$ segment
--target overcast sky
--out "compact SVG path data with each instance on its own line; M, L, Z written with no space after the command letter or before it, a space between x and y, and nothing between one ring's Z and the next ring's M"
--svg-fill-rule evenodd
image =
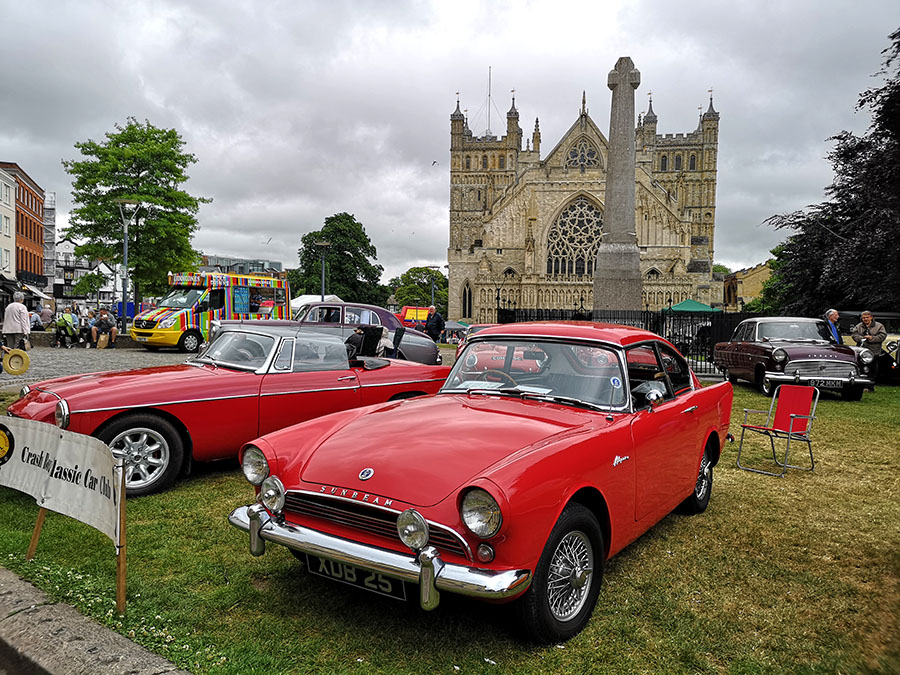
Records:
M710 87L720 119L716 261L736 269L762 262L785 234L762 224L767 217L822 201L831 177L827 138L844 129L863 133L870 123L867 112L854 112L859 92L877 84L889 33L900 26L900 3L895 0L684 1L553 1L475 2L339 1L114 0L69 2L0 0L3 62L0 73L0 160L16 162L46 191L58 194L57 230L65 229L71 204L71 182L60 161L79 157L73 143L102 137L129 116L178 131L196 158L186 190L215 201L201 207L195 247L206 253L271 259L296 267L300 235L320 228L326 216L345 211L356 215L375 244L385 281L414 265L447 263L449 188L449 116L456 106L456 91L475 134L485 131L488 67L493 74L492 130L502 135L513 89L526 138L539 116L545 153L577 118L584 89L591 118L608 134L610 101L606 75L620 56L629 55L642 74L635 107L643 113L651 90L660 133L692 132L698 125L698 106L707 107Z

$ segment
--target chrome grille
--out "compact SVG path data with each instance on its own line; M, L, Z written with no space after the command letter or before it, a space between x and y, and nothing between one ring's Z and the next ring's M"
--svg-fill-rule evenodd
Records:
M852 363L844 361L832 361L791 361L786 364L784 370L785 374L791 375L798 374L802 377L823 378L846 378L851 376L856 377L858 373L856 366Z
M134 321L134 327L142 329L152 329L157 325L157 321L153 320L145 320L139 319Z
M399 542L396 525L398 512L371 507L367 504L322 496L288 491L285 496L285 511L318 519L390 539L394 542ZM440 550L469 558L467 547L459 538L450 531L429 523L429 543Z

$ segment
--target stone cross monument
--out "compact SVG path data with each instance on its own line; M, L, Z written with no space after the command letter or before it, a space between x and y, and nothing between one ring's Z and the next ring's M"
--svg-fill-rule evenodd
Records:
M608 86L612 91L607 179L605 197L604 235L598 250L594 276L593 309L598 310L622 309L641 310L641 294L640 259L635 230L635 123L634 92L640 83L640 74L629 57L620 57L608 77Z

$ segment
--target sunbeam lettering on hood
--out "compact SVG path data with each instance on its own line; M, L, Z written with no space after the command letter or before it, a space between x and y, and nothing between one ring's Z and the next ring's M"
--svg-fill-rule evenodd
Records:
M348 489L340 488L326 485L322 485L319 490L319 493L358 501L380 506L389 507L393 504L393 499L384 498L380 496Z

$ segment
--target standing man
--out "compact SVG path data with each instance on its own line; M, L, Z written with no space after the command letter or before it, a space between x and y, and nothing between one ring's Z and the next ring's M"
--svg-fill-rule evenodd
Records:
M881 323L874 320L871 311L865 310L860 315L861 321L852 328L851 333L851 337L858 346L863 347L872 353L874 358L872 364L872 378L874 380L878 372L878 360L882 350L882 344L886 338L887 334L885 327Z
M26 307L23 303L24 295L20 290L13 293L13 301L8 304L5 310L2 331L6 345L12 349L20 348L20 343L29 337L31 330L30 326L29 313Z
M831 338L839 345L843 344L838 326L839 314L836 309L828 309L825 313L826 325L827 323Z
M439 313L437 313L434 305L431 305L428 310L428 317L425 324L425 332L437 343L445 326L445 322Z

